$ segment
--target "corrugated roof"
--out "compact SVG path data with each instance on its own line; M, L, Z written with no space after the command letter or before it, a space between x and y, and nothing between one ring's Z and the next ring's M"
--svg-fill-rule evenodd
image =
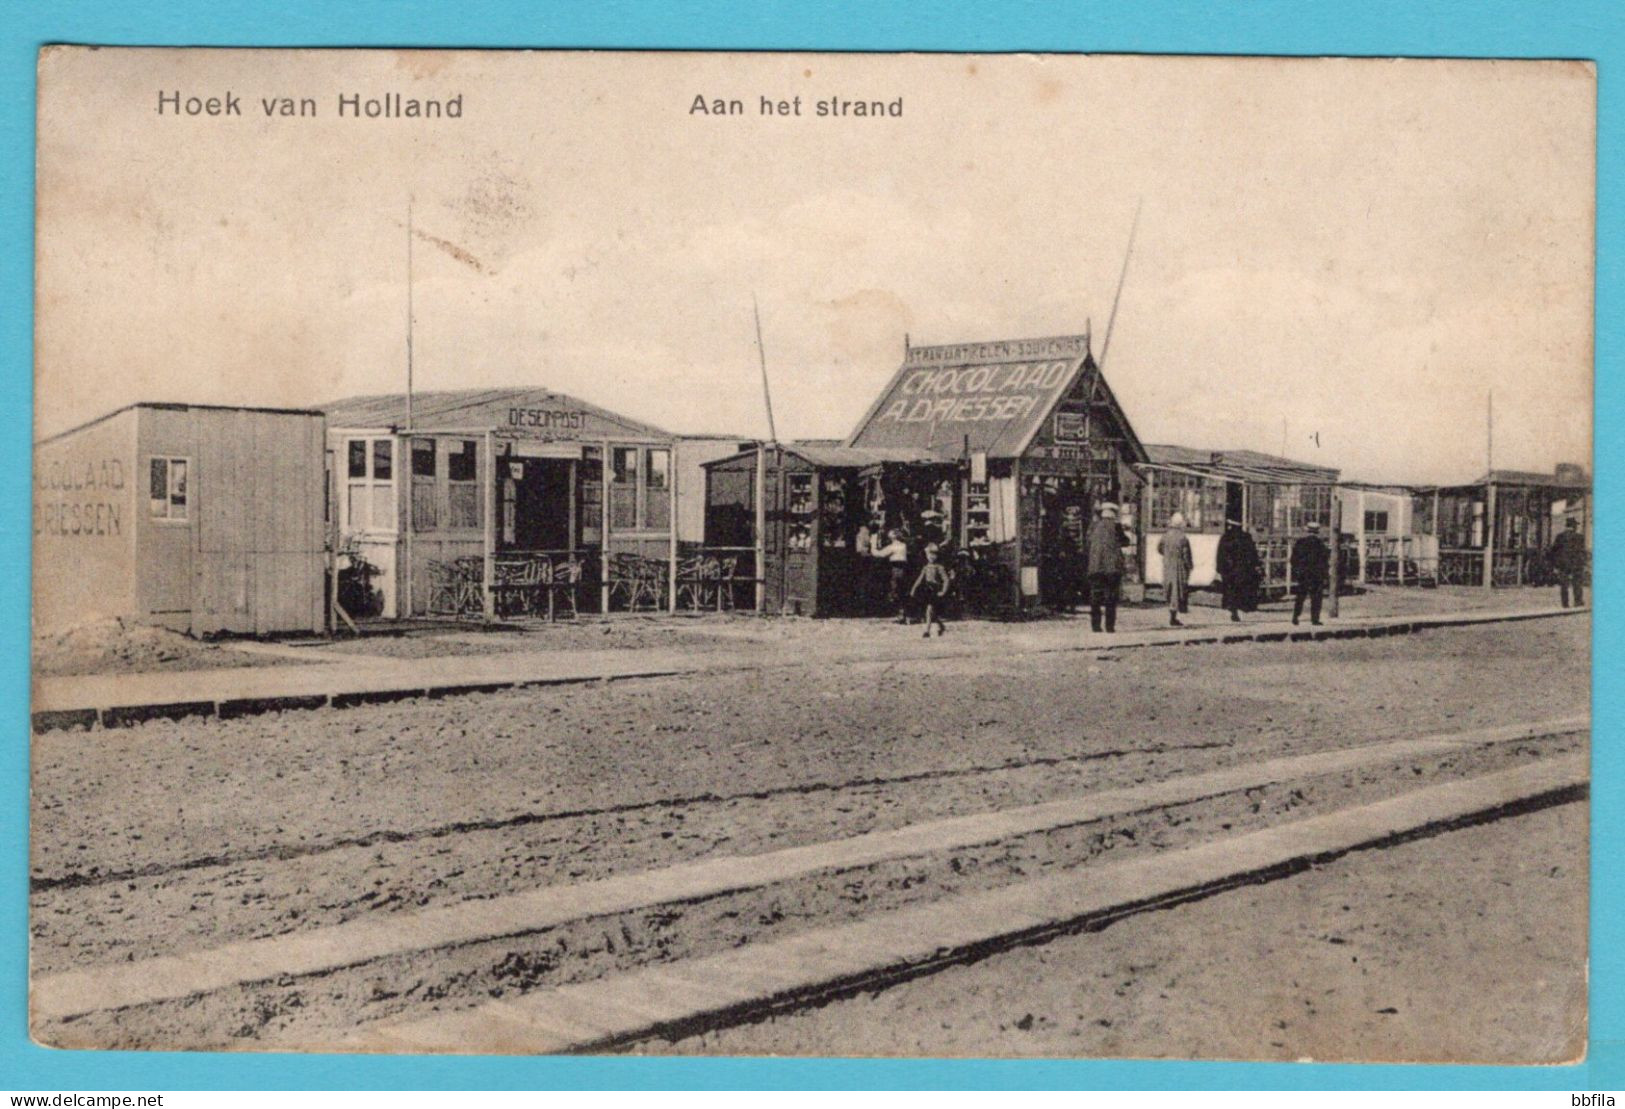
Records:
M947 460L961 456L967 448L995 458L1016 458L1025 452L1042 424L1088 365L1092 369L1088 336L1073 336L915 347L846 442L849 447L917 449Z
M859 467L885 463L922 463L951 461L932 451L909 447L886 448L851 447L842 445L796 444L785 448L788 452L796 454L814 465L828 467Z
M1212 451L1167 444L1147 444L1146 449L1152 467L1176 467L1223 479L1271 484L1336 483L1340 475L1340 470L1249 450Z
M621 433L646 438L673 438L671 432L618 414L565 394L538 388L413 391L413 426L421 430L513 427L510 410L565 411L578 412ZM405 393L390 393L343 398L322 406L331 426L343 428L368 428L403 427L406 419Z
M936 453L912 448L861 448L827 444L821 441L798 441L778 444L777 449L821 468L860 468L881 464L947 463L953 461ZM704 463L708 466L756 455L754 448L730 456Z

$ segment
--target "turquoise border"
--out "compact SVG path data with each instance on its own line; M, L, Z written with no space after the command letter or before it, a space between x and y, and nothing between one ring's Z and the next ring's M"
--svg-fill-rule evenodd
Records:
M1599 64L1599 195L1596 347L1598 374L1596 581L1607 587L1625 567L1614 506L1621 491L1620 403L1625 383L1614 369L1622 343L1621 211L1625 198L1617 136L1623 97L1611 67L1625 62L1625 4L1600 0L1563 3L1389 0L1373 3L1205 3L1200 0L1070 3L1009 0L906 5L808 0L781 9L767 3L604 0L595 4L468 2L462 4L221 0L152 0L122 8L59 1L6 5L0 20L0 477L0 566L0 620L8 662L0 670L0 718L11 741L0 746L0 777L9 787L0 823L0 1022L0 1087L44 1091L243 1088L512 1089L539 1088L817 1088L1510 1089L1603 1090L1625 1086L1622 884L1606 847L1625 842L1615 791L1622 780L1621 691L1603 678L1622 659L1621 600L1605 588L1596 598L1594 853L1591 1048L1587 1063L1559 1069L1097 1062L412 1058L51 1052L34 1047L26 1038L27 635L28 490L31 396L33 81L36 50L46 42L171 45L287 45L1152 52L1566 57L1592 59Z

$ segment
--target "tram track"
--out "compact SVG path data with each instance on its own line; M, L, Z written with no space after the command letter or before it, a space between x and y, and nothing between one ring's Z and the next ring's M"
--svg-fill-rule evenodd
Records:
M1216 789L1199 788L1203 774L1183 775L1144 787L1166 793L1163 802L1125 804L1120 811L1069 816L1051 801L1049 823L990 835L963 833L961 842L935 848L927 841L890 855L856 858L851 865L819 866L757 885L732 883L600 913L582 912L530 930L404 950L300 973L286 972L197 992L72 1016L68 1023L148 1047L164 1042L164 1029L189 1028L182 1041L232 1047L320 1041L334 1012L350 1021L393 1019L426 1006L456 1005L548 988L769 939L1053 873L1148 856L1304 815L1380 799L1419 783L1474 777L1573 751L1583 743L1583 719L1467 732L1454 737L1343 748L1317 756L1300 756L1296 765L1332 767L1324 773L1248 774L1245 767L1213 772ZM391 927L388 916L372 914L379 927ZM464 902L466 913L480 914L480 904ZM398 925L410 932L412 914L406 913ZM1194 794L1174 798L1185 783Z
M1115 759L1219 749L1229 746L1218 740L1135 748L1117 748L1066 756L1043 756L962 767L940 768L899 775L856 778L838 782L801 782L774 788L725 793L705 792L604 806L520 813L486 820L458 821L414 830L384 830L315 843L267 845L237 852L199 856L170 862L157 862L137 867L82 870L30 877L30 890L35 893L88 888L109 884L158 878L193 870L230 867L253 862L296 860L346 849L405 844L481 832L499 831L572 820L750 801L763 801L948 780L1015 771L1084 764Z

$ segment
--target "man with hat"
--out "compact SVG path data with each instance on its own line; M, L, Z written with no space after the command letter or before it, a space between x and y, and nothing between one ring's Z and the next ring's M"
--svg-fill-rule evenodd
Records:
M1118 520L1118 505L1109 502L1101 503L1099 517L1092 522L1086 537L1086 573L1089 592L1091 628L1095 632L1114 632L1117 608L1124 565L1123 548L1128 544Z
M1550 559L1558 578L1561 607L1570 608L1570 593L1572 589L1575 607L1584 607L1584 584L1587 556L1584 539L1579 530L1578 520L1570 518L1567 522L1565 531L1558 535L1551 548Z
M1329 581L1330 551L1319 533L1320 526L1317 521L1311 520L1306 523L1307 534L1296 540L1290 553L1290 571L1295 595L1292 622L1295 626L1299 623L1306 597L1310 602L1311 624L1320 626L1322 602Z

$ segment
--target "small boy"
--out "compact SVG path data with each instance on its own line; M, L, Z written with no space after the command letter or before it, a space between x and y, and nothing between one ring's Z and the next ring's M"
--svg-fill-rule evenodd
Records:
M951 574L939 561L939 546L932 542L925 547L926 561L910 591L911 599L924 591L924 607L925 638L929 638L933 624L938 630L938 637L944 634L946 629L940 614L951 585Z

